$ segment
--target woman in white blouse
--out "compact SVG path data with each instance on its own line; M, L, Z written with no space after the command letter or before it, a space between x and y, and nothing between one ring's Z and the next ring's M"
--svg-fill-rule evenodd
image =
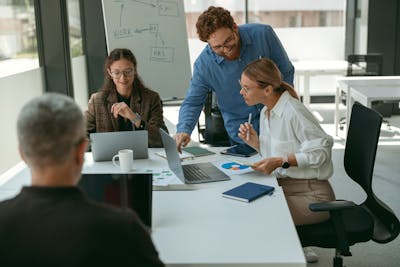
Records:
M250 124L246 122L240 125L238 136L249 145L258 150L263 159L252 166L256 170L268 174L274 173L278 179L278 183L283 189L294 223L300 225L317 223L329 219L329 214L325 212L313 212L308 209L309 203L331 201L335 199L333 191L328 181L333 172L331 153L333 142L332 137L326 134L310 111L299 101L296 93L292 86L282 81L281 73L275 64L270 60L263 58L250 63L244 70L241 77L241 93L247 105L265 104L260 116L260 133L259 137Z

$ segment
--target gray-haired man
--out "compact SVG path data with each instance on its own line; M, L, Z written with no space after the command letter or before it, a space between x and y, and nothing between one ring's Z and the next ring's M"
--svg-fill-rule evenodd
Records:
M22 109L18 118L17 127L20 155L30 168L32 179L32 185L23 187L20 193L15 197L0 203L0 257L2 265L7 266L97 266L102 265L163 266L149 235L135 213L95 203L89 200L76 186L80 178L87 143L84 118L80 109L69 97L58 94L45 94L28 102Z

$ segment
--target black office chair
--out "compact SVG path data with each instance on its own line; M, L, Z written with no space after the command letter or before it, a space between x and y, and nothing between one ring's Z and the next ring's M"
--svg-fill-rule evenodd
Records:
M350 246L356 243L372 240L378 243L386 243L392 241L398 236L400 229L400 224L398 219L390 208L375 195L372 188L372 181L375 158L382 119L381 115L374 111L357 103L353 105L346 143L344 158L344 165L347 175L362 187L367 195L366 199L362 204L358 205L351 201L341 200L330 202L316 203L310 204L309 209L315 212L329 211L331 216L329 220L322 223L300 226L296 228L303 247L312 246L327 248L336 248L336 253L333 259L333 267L343 267L342 256L351 256Z
M224 125L224 121L221 113L218 106L215 94L210 91L207 95L204 108L203 110L205 115L205 124L198 123L199 142L212 145L213 146L230 146L230 139Z
M363 55L359 54L354 54L348 55L347 60L348 61L347 76L382 76L383 58L382 54L375 53L373 54L367 54Z

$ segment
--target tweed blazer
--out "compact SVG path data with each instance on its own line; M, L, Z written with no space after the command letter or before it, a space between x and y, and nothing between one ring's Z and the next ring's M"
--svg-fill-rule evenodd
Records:
M146 88L138 90L136 89L133 90L130 101L130 107L133 112L137 112L141 117L142 121L144 124L144 129L148 131L149 143L149 147L162 147L161 137L159 131L159 127L167 131L167 128L163 119L163 109L162 102L158 93ZM100 91L92 94L89 100L87 111L85 113L87 130L87 134L97 132L108 132L119 131L120 127L119 126L118 118L114 118L111 112L111 108L113 104L118 102L116 89L112 89L110 92Z

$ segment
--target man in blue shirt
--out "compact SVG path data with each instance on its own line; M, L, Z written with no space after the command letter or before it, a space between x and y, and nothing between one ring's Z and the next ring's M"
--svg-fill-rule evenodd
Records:
M283 76L283 80L293 85L294 68L289 59L280 41L271 26L262 24L248 24L237 26L228 10L218 7L211 6L200 15L196 24L197 30L200 40L208 43L194 63L193 76L184 101L179 112L179 120L175 137L179 151L189 143L191 134L197 122L204 104L208 91L212 90L216 94L219 108L223 117L225 127L233 144L243 142L237 135L240 124L246 122L252 113L251 123L256 131L259 132L259 115L262 105L247 106L239 92L241 88L239 82L242 71L247 64L257 59L264 57L273 60L280 70Z

